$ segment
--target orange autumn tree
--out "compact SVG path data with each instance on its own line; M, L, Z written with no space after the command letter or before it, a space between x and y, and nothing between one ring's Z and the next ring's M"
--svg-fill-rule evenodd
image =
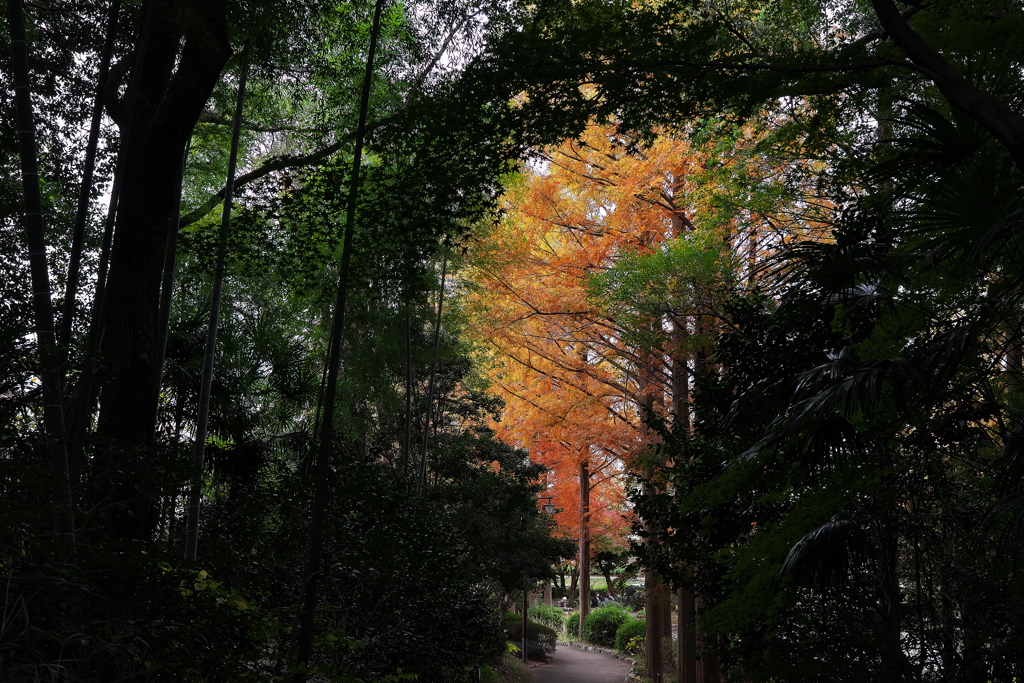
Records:
M629 526L624 476L654 434L644 426L644 412L662 416L671 384L663 351L630 339L613 319L601 314L588 291L589 277L612 266L624 254L648 253L694 226L687 216L697 189L688 185L692 167L705 162L684 140L663 136L643 152L626 151L630 141L613 127L593 125L577 140L569 141L539 157L532 170L522 175L506 196L506 218L498 229L476 248L475 261L478 265L469 302L479 334L493 346L491 381L506 402L505 418L496 426L500 438L527 450L550 470L549 493L559 501L557 522L563 534L581 539L579 574L588 577L592 538L594 550L624 550ZM581 617L587 611L586 587L583 587Z
M765 254L818 228L807 216L814 203L784 187L786 171L753 153L755 134L747 130L700 145L679 136L660 134L643 147L613 125L592 124L578 138L542 152L507 191L503 222L474 248L475 269L467 299L477 334L490 345L492 387L507 403L497 434L550 468L549 492L559 500L559 524L565 535L626 532L619 522L597 532L596 519L620 519L627 508L623 493L623 475L638 469L638 457L656 437L644 417L664 418L685 429L690 426L690 391L695 375L707 366L722 299L731 290L752 285ZM664 597L659 608L648 605L649 657L660 660L660 641L667 633ZM573 498L584 498L586 481L594 483L589 512ZM649 462L641 473L654 474ZM581 551L581 566L590 554Z

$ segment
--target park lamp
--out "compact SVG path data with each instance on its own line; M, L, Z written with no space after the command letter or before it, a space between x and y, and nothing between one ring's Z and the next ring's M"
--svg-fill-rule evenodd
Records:
M524 589L523 611L522 622L522 637L521 641L522 649L522 659L525 664L528 661L526 632L527 634L527 623L528 619L527 614L529 606L529 594L528 590ZM552 515L556 512L552 496L542 496L537 499L547 501L542 506L543 511L547 514Z

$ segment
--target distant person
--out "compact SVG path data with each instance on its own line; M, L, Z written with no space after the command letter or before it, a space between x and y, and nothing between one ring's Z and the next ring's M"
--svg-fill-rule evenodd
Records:
M559 601L559 607L564 611L569 611L569 605L567 597L563 596Z
M599 607L600 603L599 595L596 593L591 595L591 607L595 608Z

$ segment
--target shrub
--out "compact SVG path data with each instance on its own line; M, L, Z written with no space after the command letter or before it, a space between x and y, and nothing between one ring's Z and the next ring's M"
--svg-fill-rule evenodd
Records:
M529 608L528 613L530 619L559 631L563 629L564 615L562 609L551 605L537 605Z
M646 624L645 620L637 619L629 619L620 625L615 634L615 647L618 651L629 654L637 654L644 644L646 633Z
M630 616L618 605L610 605L605 607L597 608L587 616L584 622L583 639L596 645L610 648L615 646L615 634L618 629Z
M530 683L530 671L518 656L512 653L506 653L503 659L493 667L486 666L481 669L480 679L481 683Z
M578 638L579 636L579 617L578 613L570 613L565 617L564 624L566 633L571 636Z
M618 602L628 609L635 611L645 609L645 591L643 586L628 584L619 588L616 600Z
M528 640L539 642L547 653L553 653L556 647L557 639L557 634L555 630L543 624L528 619L526 636ZM504 626L507 639L515 643L519 643L522 636L522 615L509 612L505 616Z

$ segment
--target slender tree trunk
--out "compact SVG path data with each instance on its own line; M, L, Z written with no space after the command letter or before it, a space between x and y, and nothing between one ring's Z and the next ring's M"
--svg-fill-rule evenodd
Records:
M664 679L664 639L665 635L663 613L664 609L663 590L664 586L657 574L647 569L644 573L645 581L646 607L645 611L646 623L646 635L645 640L647 676L652 683L661 683Z
M428 451L436 373L439 351L441 324L444 300L448 255L448 251L446 247L442 265L442 269L434 334L434 344L429 377L424 429L422 437L419 476L417 490L417 495L422 496L424 491L426 479Z
M374 59L380 27L381 14L386 0L377 0L371 29L367 60L360 100L359 113L348 199L348 203L339 277L338 293L333 314L331 350L325 400L323 424L317 458L317 469L311 519L310 542L304 579L305 584L302 604L298 617L298 646L294 679L300 683L307 679L305 671L311 653L318 580L321 569L326 517L327 489L330 456L333 436L333 421L347 297L347 292L355 219L360 183L361 164Z
M103 94L106 84L116 32L121 0L113 0L108 11L107 28L98 71L96 95L93 107L84 163L83 176L77 206L65 291L64 307L58 339L61 345L66 346L70 343L80 276L80 262L84 244L85 228L93 182L93 177L103 110Z
M232 196L237 163L238 150L249 65L248 54L244 54L237 98L228 168L222 221L208 323L203 370L197 416L197 426L194 443L185 549L185 561L190 563L196 561L205 450L218 327L232 204Z
M407 475L411 456L412 434L412 400L413 384L411 327L410 312L410 303L407 298L405 305L405 397L404 437L401 469L402 479L408 487Z
M523 604L521 630L522 642L522 658L524 663L528 662L527 639L527 625L528 619L529 597L528 591L524 588Z
M173 291L175 275L180 213L180 200L183 182L183 176L189 152L188 144L183 155L176 190L178 198L178 208L168 221L160 296L160 304L157 325L157 333L156 356L154 360L155 382L158 393L157 402L159 406L159 391L162 386L163 373L168 341L170 318L173 299Z
M697 642L698 646L701 650L701 656L697 662L697 678L700 683L719 683L721 679L719 657L713 650L715 642L714 636L706 632L703 628L700 613L704 608L703 601L696 600L697 616L695 620Z
M580 463L579 475L580 487L580 534L578 567L579 571L579 616L580 638L582 639L584 631L584 622L590 611L590 484L589 463L585 460Z
M10 35L24 207L24 229L31 275L33 315L43 399L43 425L53 484L52 501L54 510L53 525L55 534L65 545L69 556L74 557L76 542L59 375L60 354L57 344L48 268L38 169L34 122L32 108L23 0L9 0L8 5L8 22Z

